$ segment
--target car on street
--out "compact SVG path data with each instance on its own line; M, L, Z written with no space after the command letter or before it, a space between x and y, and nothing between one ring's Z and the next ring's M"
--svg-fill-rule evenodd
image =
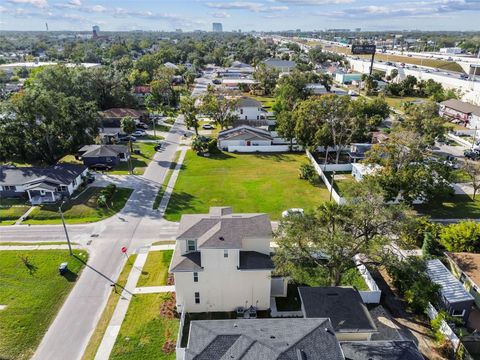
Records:
M285 218L289 217L290 216L300 216L304 214L304 209L300 208L291 208L282 212L282 217Z
M148 129L149 127L148 125L142 122L140 122L136 124L136 127L142 129Z
M203 123L202 128L206 130L210 130L215 128L213 125L209 124L204 124Z
M465 158L472 160L476 160L480 159L480 152L476 150L475 150L467 149L469 150L465 150L464 153Z
M215 79L211 81L213 82L212 83L216 85L219 85L223 82L219 79Z
M143 130L137 130L133 132L132 135L132 136L137 137L139 137L146 136L146 132Z

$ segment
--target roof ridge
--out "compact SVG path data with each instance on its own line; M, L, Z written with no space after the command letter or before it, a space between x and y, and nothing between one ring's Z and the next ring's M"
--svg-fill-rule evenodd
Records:
M290 346L283 352L281 353L283 354L291 349L293 349L291 348L297 345L297 344L308 336L309 336L315 331L324 325L326 321L330 322L330 319L324 318L322 323L320 324L319 324L312 329L298 340ZM333 330L332 331L332 333L335 334ZM332 330L331 329L327 329L330 330Z

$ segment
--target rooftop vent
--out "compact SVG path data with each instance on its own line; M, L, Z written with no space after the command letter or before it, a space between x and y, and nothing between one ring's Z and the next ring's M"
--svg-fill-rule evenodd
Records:
M238 325L239 324L235 323L234 322L233 327L237 328L235 327L238 327Z
M270 339L275 339L276 338L273 334L272 336L271 334Z
M296 349L296 353L297 357L298 360L307 360L307 356L304 351L300 349Z
M220 241L224 241L225 240L223 236L220 236L219 239Z

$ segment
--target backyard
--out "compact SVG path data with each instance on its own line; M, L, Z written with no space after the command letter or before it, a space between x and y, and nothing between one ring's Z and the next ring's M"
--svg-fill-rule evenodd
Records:
M150 162L153 158L156 152L154 148L157 143L151 142L137 142L133 144L134 151L139 149L140 154L133 153L131 156L131 164L133 171L134 175L142 175ZM120 162L113 170L108 172L109 174L120 175L129 175L129 162Z
M87 259L87 254L83 251L74 251L75 257L70 257L68 251L60 250L37 250L35 251L4 251L0 253L0 305L7 305L4 309L0 311L0 359L13 359L22 360L31 358L35 350L73 286ZM64 276L59 276L58 271L59 264L68 261L68 273Z
M470 218L473 219L480 218L480 195L476 196L475 201L470 195L456 195L452 196L446 196L446 197L437 199L426 204L414 205L414 209L419 213L423 215L427 215L433 218L442 219L454 218L459 219L466 219Z
M188 151L166 213L167 220L178 221L183 213L207 213L210 206L232 206L235 212L267 212L273 220L278 220L281 216L282 211L291 208L302 208L306 210L315 209L322 201L328 201L329 193L324 185L320 180L314 185L304 180L299 179L299 168L302 163L309 163L304 154L243 154L224 153L212 155L209 158L198 156L192 151Z
M96 187L89 187L75 199L70 200L65 203L62 208L64 214L65 222L71 224L96 222L106 218L112 216L121 210L132 193L132 189L122 188L116 188L108 208L102 208L97 205L98 196L102 188ZM61 224L61 219L58 210L59 204L46 204L37 207L31 212L23 223L26 224Z
M175 347L179 324L179 320L172 310L175 304L174 295L171 293L158 293L154 294L137 295L133 297L122 325L110 357L111 360L120 360L124 359L133 360L139 359L144 360L173 360L176 358L175 351Z
M169 267L171 259L173 254L173 250L168 250L164 251L150 251L137 284L137 287L150 286L162 286L167 284L168 272Z

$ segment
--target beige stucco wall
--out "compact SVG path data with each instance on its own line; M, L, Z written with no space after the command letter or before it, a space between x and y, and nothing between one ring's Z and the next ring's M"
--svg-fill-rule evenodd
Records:
M238 262L238 250L229 250L229 258L223 258L223 250L208 250L202 249L202 265L205 269L198 273L198 282L194 282L193 272L179 272L174 274L176 291L177 306L184 304L185 312L232 311L239 306L255 306L262 311L268 309L270 304L270 271L241 271L237 270ZM195 304L195 292L200 292L200 304Z
M259 252L265 254L269 254L270 252L270 244L271 238L244 238L242 241L242 250L247 251L254 251Z

